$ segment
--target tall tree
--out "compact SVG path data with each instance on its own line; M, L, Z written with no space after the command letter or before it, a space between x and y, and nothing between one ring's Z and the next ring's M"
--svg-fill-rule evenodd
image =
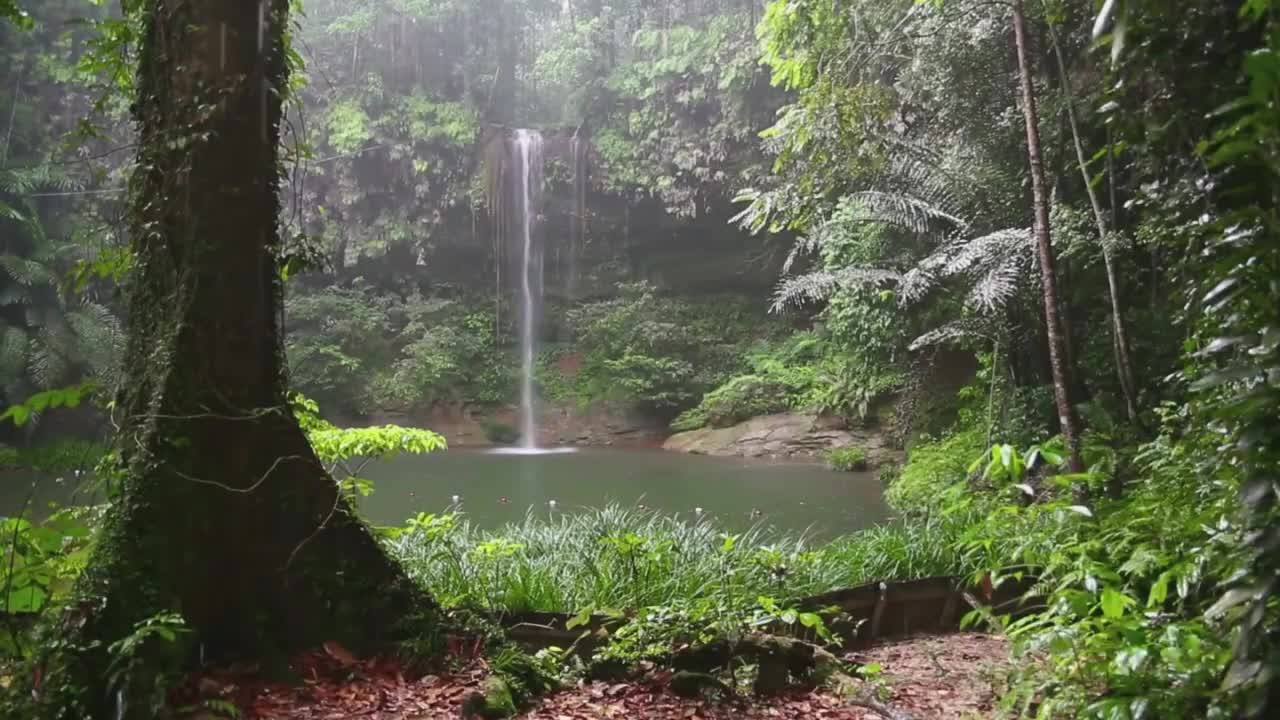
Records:
M1108 229L1106 217L1088 169L1088 162L1075 109L1075 103L1071 81L1056 32L1050 22L1048 28L1064 97L1066 114L1078 165L1097 229L1107 282L1113 330L1113 354L1116 364L1116 372L1125 400L1128 419L1135 422L1138 418L1136 381L1130 354L1131 347L1120 298L1120 280L1111 248L1112 236Z
M1050 205L1044 168L1035 91L1029 53L1024 1L1013 0L1012 10L1024 116L1026 127L1028 157L1032 182L1034 213L1034 235L1042 278L1046 329L1058 416L1061 430L1066 442L1072 472L1084 470L1080 449L1080 429L1072 398L1071 369L1064 326L1060 314L1056 272L1050 225Z
M87 691L77 699L47 698L61 717L151 717L154 682L135 674L108 678L109 646L156 612L179 612L207 657L262 657L334 639L360 648L389 640L399 617L433 611L433 605L383 552L320 464L287 404L282 360L278 214L278 144L286 77L287 0L232 4L215 0L151 0L144 8L135 116L140 147L133 185L132 241L137 263L129 294L128 374L117 404L123 415L119 444L123 494L112 507L80 589L82 619L79 650L50 662L67 664L46 671L74 678Z

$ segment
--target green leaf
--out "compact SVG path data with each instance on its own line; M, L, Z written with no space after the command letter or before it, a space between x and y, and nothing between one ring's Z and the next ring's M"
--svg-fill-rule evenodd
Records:
M1108 587L1103 590L1099 605L1105 617L1112 619L1118 618L1124 615L1126 608L1135 604L1135 601L1130 597L1110 587Z

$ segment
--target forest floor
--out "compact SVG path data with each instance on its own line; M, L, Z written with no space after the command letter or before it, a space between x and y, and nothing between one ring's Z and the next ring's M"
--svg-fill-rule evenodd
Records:
M294 665L303 682L289 685L260 681L252 668L229 669L192 678L183 692L188 703L200 698L232 702L242 710L243 717L282 720L335 720L358 717L373 720L438 720L458 718L464 698L477 688L488 670L481 661L455 673L409 678L398 661L383 659L359 660L332 644L325 651L303 656ZM980 634L959 633L906 639L850 654L849 659L865 664L879 663L882 670L876 682L885 688L880 697L891 707L917 720L959 720L988 717L995 699L993 684L1008 664L1008 649L1004 639ZM882 716L854 706L823 690L767 699L749 698L743 706L679 698L657 681L646 683L585 683L542 698L519 718L526 720L766 720L872 720ZM218 716L206 710L186 716L192 720L210 720Z

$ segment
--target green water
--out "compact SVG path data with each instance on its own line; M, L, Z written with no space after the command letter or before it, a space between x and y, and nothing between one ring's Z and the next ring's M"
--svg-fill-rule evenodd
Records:
M398 458L365 472L375 483L376 491L361 506L374 523L399 524L416 512L438 512L451 506L454 495L459 496L461 509L478 525L492 527L523 519L527 513L569 513L612 503L645 506L653 510L693 517L697 508L728 529L743 529L757 520L791 531L805 531L827 537L873 525L888 516L878 479L871 473L836 473L816 463L781 462L686 455L655 450L623 450L590 448L571 454L529 456L488 454L481 450L453 450L436 455Z
M441 512L451 507L458 495L460 508L475 524L492 529L524 518L526 514L570 513L610 504L643 505L652 510L693 518L698 510L728 530L743 529L758 521L785 530L827 537L867 527L887 517L879 482L872 473L836 473L819 464L695 456L651 450L590 449L568 454L530 456L490 454L482 450L461 449L425 456L408 456L370 465L364 474L374 482L375 493L361 501L362 512L376 525L400 525L419 512ZM0 515L11 515L28 506L28 514L45 515L50 502L65 504L101 501L103 496L76 490L78 480L69 473L59 477L40 477L30 473L7 473L0 477Z

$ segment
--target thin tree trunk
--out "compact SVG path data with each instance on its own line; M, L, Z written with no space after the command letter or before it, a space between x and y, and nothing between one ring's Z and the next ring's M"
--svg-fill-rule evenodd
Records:
M281 324L282 288L278 265L278 148L286 67L283 46L289 0L244 4L207 0L153 0L147 8L134 113L140 136L131 235L138 265L129 295L128 375L118 402L124 416L119 442L123 481L77 592L85 600L69 627L74 639L49 660L43 676L69 678L58 686L79 696L37 695L43 718L154 718L156 679L143 670L111 678L109 647L157 612L179 612L191 632L189 640L203 658L267 658L330 640L366 649L395 639L407 614L433 616L434 605L383 552L321 465L286 404ZM180 644L170 661L184 661Z
M1023 0L1013 0L1013 18L1027 141L1028 156L1032 182L1034 210L1034 233L1042 276L1047 337L1060 429L1065 439L1072 472L1081 472L1084 467L1080 450L1080 431L1072 397L1071 373L1064 331L1058 305L1058 292L1049 215L1049 201L1043 163L1035 94L1029 56L1024 4Z
M1050 24L1049 32L1066 101L1065 108L1079 168L1093 213L1102 253L1110 300L1113 332L1113 349L1117 374L1125 400L1128 419L1133 422L1138 419L1135 378L1129 352L1130 344L1120 302L1119 282L1109 242L1110 235L1107 225L1106 216L1090 178L1087 165L1087 160L1074 107L1074 95L1056 32Z

